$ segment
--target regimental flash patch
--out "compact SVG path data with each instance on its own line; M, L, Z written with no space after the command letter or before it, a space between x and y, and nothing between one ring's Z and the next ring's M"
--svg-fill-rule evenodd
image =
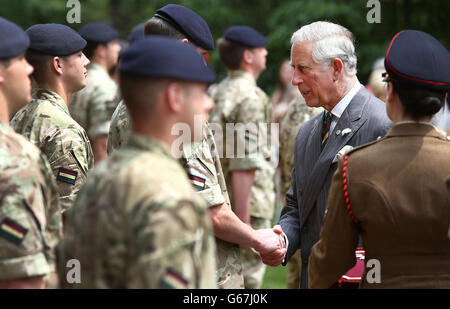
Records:
M248 130L246 130L245 133L245 139L251 142L256 142L257 140L257 134Z
M0 236L17 245L21 244L28 230L19 224L12 220L7 218L5 218L0 225Z
M78 173L78 172L66 169L61 167L62 168L59 168L56 180L74 185L75 184Z
M184 279L182 275L175 271L171 269L168 269L165 275L160 281L160 287L164 289L183 289L187 288L188 284L188 280Z
M206 180L200 177L190 174L188 175L193 185L196 189L197 191L201 191L205 189L206 184Z

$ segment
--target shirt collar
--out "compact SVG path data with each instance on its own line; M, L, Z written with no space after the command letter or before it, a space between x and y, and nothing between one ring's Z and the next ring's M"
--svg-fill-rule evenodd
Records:
M347 107L353 98L360 89L362 85L360 83L357 79L354 85L340 101L335 106L332 110L331 112L334 117L339 118L340 118Z
M166 157L169 157L175 160L171 154L168 147L162 142L148 136L136 133L132 133L129 138L127 142L128 145L141 150L154 152L155 153L160 154Z
M256 85L256 81L255 80L251 74L240 70L230 70L228 71L228 75L230 78L234 78L241 77Z
M101 71L105 71L100 65L94 62L91 62L87 67L88 70Z
M56 93L51 91L40 88L35 88L33 89L32 90L32 98L38 100L46 100L48 101L62 110L67 114L70 115L68 107L66 103L59 94Z

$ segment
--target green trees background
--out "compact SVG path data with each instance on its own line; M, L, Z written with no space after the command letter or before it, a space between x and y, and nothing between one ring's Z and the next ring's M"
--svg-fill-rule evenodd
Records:
M107 21L117 27L122 39L126 38L132 27L150 18L157 9L169 3L177 3L188 7L195 11L207 21L216 41L221 36L226 28L235 24L244 24L252 26L268 37L268 67L261 77L259 83L269 94L274 90L278 67L283 59L290 56L290 38L293 32L304 25L317 20L326 20L344 25L355 35L358 60L358 75L361 82L366 83L374 61L383 56L392 37L401 29L415 29L425 31L434 36L450 49L450 25L448 17L450 10L450 1L444 0L380 0L381 8L381 23L368 23L366 17L371 8L367 6L368 0L176 0L172 1L162 0L80 0L81 8L81 24L70 24L76 31L84 23L95 20ZM0 15L17 23L25 29L36 23L66 23L66 16L70 9L67 6L68 0L0 0ZM214 50L211 54L212 64L220 79L225 76L225 68L221 64L217 54Z

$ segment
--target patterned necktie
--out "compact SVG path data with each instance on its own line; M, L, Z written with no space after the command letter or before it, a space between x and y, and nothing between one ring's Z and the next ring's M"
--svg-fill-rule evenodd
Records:
M329 112L325 111L323 122L322 130L322 134L321 151L324 148L328 139L329 131L332 120L332 114Z

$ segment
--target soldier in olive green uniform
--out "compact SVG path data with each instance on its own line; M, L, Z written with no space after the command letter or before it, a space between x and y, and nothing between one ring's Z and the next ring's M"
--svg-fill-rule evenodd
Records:
M39 148L48 158L57 182L61 207L63 211L67 210L73 203L80 187L85 181L88 170L93 167L93 156L89 140L83 128L71 118L67 105L70 101L72 93L84 87L86 82L86 66L89 62L81 51L86 43L78 34L67 26L55 24L43 24L30 27L27 31L31 41L30 47L27 53L27 58L34 67L33 79L37 83L38 88L33 89L33 101L17 113L11 121L11 125L15 131L23 135ZM58 70L52 69L59 66ZM41 84L46 89L40 88Z
M182 167L169 151L174 139L170 132L173 125L180 122L187 123L193 128L194 113L205 119L213 104L205 92L207 86L215 77L211 69L204 65L202 57L190 46L168 38L156 37L142 39L134 44L124 53L120 71L120 87L133 120L133 131L125 145L99 164L92 173L69 214L67 234L58 250L58 262L61 277L65 278L65 265L68 259L77 258L81 265L81 283L67 286L85 288L216 288L216 249L210 221L207 214L205 203L194 191Z
M29 45L29 39L25 32L18 26L0 17L0 39L2 43L0 47L0 99L0 251L0 289L7 288L30 288L55 287L54 274L54 254L53 250L61 235L62 230L61 221L61 216L56 188L48 162L38 149L23 137L14 132L8 125L10 117L31 100L31 88L29 77L33 69L24 58L23 54Z
M216 104L211 116L211 121L221 124L224 136L226 136L226 124L253 124L242 135L238 135L236 144L226 138L222 162L225 178L232 197L234 211L243 222L249 224L255 229L269 228L274 215L275 207L274 169L270 162L270 151L266 142L262 147L258 147L262 141L267 141L271 130L267 128L271 121L271 116L269 100L266 94L255 84L259 75L265 68L265 58L268 52L264 47L267 41L263 36L250 27L242 26L235 26L228 29L219 44L219 52L222 60L230 71L228 77L218 85L213 98ZM244 278L245 288L261 288L265 267L258 253L251 249L243 249ZM232 150L233 158L228 158L229 149L236 150L236 145L245 145L245 155L244 159ZM232 55L240 55L230 59ZM231 51L240 50L240 53Z
M286 113L280 122L280 126L279 141L280 145L279 160L281 184L280 186L281 194L284 197L291 185L291 178L294 160L294 150L296 138L299 129L302 124L314 116L324 111L322 108L312 108L307 106L302 96L298 95L294 100L289 103ZM300 253L298 250L287 263L288 268L287 287L290 289L299 289L299 276L301 263L300 258Z
M117 64L120 47L118 43L118 31L105 23L93 22L85 25L80 29L79 33L87 42L84 52L91 62L87 68L88 72L87 83L86 87L79 92L75 93L69 106L71 116L85 129L92 144L95 161L96 163L107 156L107 140L111 118L121 98L117 85L107 72Z

